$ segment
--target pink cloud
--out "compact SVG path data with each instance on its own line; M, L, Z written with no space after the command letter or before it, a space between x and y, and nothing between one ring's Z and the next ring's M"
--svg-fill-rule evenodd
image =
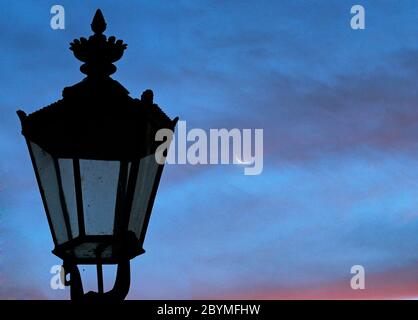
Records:
M418 263L411 266L390 270L383 273L368 274L366 269L366 288L363 290L353 290L350 286L350 278L338 280L330 283L313 285L293 288L274 287L264 288L251 288L241 289L234 292L222 293L216 296L208 295L202 295L195 298L202 299L239 299L248 300L252 299L261 300L390 300L411 299L418 298Z

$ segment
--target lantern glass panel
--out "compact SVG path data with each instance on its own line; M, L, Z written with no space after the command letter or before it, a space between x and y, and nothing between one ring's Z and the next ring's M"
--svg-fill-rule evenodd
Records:
M79 234L78 218L77 211L77 207L75 191L75 185L73 163L73 159L59 159L58 161L60 170L61 182L62 187L69 218L70 225L73 238L76 238Z
M46 203L45 205L50 218L51 223L56 239L58 245L69 240L69 230L67 230L67 224L65 220L65 214L64 210L66 210L65 203L62 203L60 195L59 181L56 162L52 156L36 144L30 141L30 145L32 152L36 168L39 178L39 186L44 195Z
M151 154L141 159L139 165L138 173L132 205L128 229L129 231L133 231L139 239L142 232L143 226L151 195L154 186L159 165L156 161L155 154Z
M87 235L112 235L114 230L115 210L118 187L118 182L120 166L120 162L116 161L90 160L80 160L80 167L82 191L84 216L85 230Z

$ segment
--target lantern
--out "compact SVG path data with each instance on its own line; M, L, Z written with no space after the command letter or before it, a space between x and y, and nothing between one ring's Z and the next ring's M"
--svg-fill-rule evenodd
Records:
M71 285L71 295L75 300L88 296L92 297L107 296L103 293L102 264L118 264L119 268L114 289L107 297L122 299L127 295L129 284L129 260L144 253L143 244L154 201L163 169L164 156L156 151L160 143L155 141L156 132L161 129L174 130L177 119L171 120L153 101L153 92L147 89L139 99L132 98L121 84L109 77L117 70L113 63L121 58L127 45L113 37L107 38L103 33L106 29L106 23L100 10L97 10L91 25L94 34L87 39L81 38L73 41L70 48L77 59L85 63L79 68L87 76L80 82L63 90L62 99L29 115L18 111L22 126L22 132L26 140L55 247L53 253L64 260L65 273L70 273L71 280L64 282ZM99 294L84 295L77 264L94 264L98 266Z

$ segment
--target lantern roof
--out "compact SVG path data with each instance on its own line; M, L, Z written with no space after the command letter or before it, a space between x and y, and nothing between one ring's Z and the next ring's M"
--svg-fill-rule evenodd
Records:
M107 38L103 33L106 29L106 23L100 10L97 10L92 22L91 27L94 34L88 38L75 39L70 45L75 57L84 63L79 69L88 76L75 85L64 88L61 99L29 115L19 109L18 113L22 126L22 134L29 140L37 144L43 149L55 157L60 158L98 159L109 160L135 160L153 153L161 142L155 142L155 135L158 130L163 128L174 129L177 119L171 120L153 100L153 91L145 90L140 99L132 98L127 89L109 76L117 70L113 63L120 59L127 46L122 40L116 40L114 36Z

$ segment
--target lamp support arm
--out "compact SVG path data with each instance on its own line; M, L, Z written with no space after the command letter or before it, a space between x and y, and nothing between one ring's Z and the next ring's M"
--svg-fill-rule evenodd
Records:
M100 301L123 301L129 292L130 284L130 261L127 259L118 263L116 278L113 288L107 292L96 292L90 291L85 294L83 288L82 281L79 270L76 264L66 261L63 264L65 276L70 274L70 280L68 281L64 279L65 286L70 286L70 296L72 301L91 301L95 300Z

